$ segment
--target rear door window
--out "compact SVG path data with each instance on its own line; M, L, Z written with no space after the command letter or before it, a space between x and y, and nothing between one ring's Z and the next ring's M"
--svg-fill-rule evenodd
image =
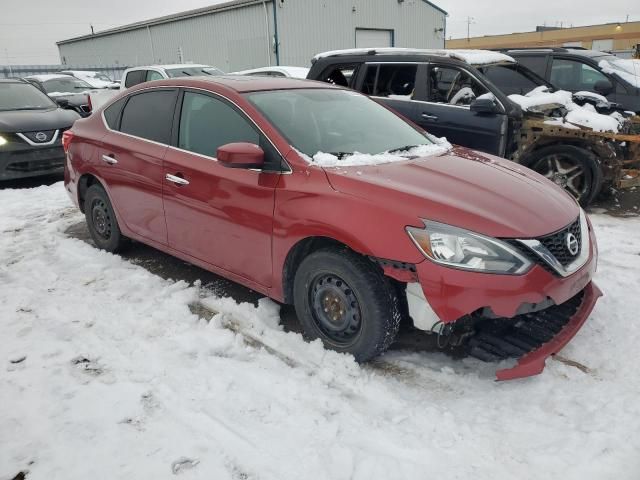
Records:
M123 109L120 127L120 132L164 144L170 144L172 123L177 94L177 90L170 90L162 89L131 95Z
M128 72L125 81L125 87L128 88L144 82L147 74L147 70L136 70Z
M393 99L412 99L415 88L417 69L417 64L381 64L375 65L369 64L360 90L366 94L381 97L385 97Z

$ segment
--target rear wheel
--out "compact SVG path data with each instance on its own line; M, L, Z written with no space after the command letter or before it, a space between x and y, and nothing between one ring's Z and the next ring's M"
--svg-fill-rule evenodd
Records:
M557 145L543 148L532 153L522 164L539 173L563 188L584 206L588 205L597 195L602 187L602 172L598 161L594 154L585 149L568 145Z
M94 184L88 188L85 197L85 215L90 235L98 248L114 253L121 249L126 242L126 238L121 234L116 217L107 194L101 185Z
M401 317L397 292L383 274L371 261L346 249L321 249L311 254L303 260L296 274L294 282L294 301L297 315L308 339L320 338L327 347L340 352L351 353L358 362L368 361L386 350L394 340L398 330Z

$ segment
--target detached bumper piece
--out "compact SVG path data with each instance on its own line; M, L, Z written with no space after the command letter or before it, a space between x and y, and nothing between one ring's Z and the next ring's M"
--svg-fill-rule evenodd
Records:
M510 319L489 319L477 325L477 333L469 341L469 355L486 362L496 362L509 359L517 359L517 365L496 372L497 380L508 380L536 375L542 372L547 358L558 352L575 336L590 314L597 300L603 294L592 281L585 289L563 304L552 306L542 311L520 315Z

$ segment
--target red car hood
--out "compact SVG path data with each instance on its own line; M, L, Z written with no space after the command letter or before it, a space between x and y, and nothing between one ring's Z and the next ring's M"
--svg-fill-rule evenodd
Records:
M383 201L386 208L400 209L403 215L412 215L416 217L415 225L420 225L419 218L429 219L457 226L490 236L506 238L530 238L542 236L560 230L575 220L579 214L579 208L574 200L559 187L540 175L527 168L507 160L458 147L445 154L374 166L361 166L325 168L328 179L333 188L343 193L360 197L374 203Z

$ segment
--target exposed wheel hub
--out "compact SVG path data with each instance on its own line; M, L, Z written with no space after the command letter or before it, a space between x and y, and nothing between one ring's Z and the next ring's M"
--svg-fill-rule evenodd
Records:
M313 280L310 291L310 299L314 320L319 329L331 340L340 344L347 344L355 338L360 330L361 320L361 315L358 302L351 288L340 278L334 275L325 274L317 277Z
M110 215L105 203L101 200L98 199L93 202L91 213L93 226L96 232L102 237L106 239L109 239L111 235L111 231L112 227Z

